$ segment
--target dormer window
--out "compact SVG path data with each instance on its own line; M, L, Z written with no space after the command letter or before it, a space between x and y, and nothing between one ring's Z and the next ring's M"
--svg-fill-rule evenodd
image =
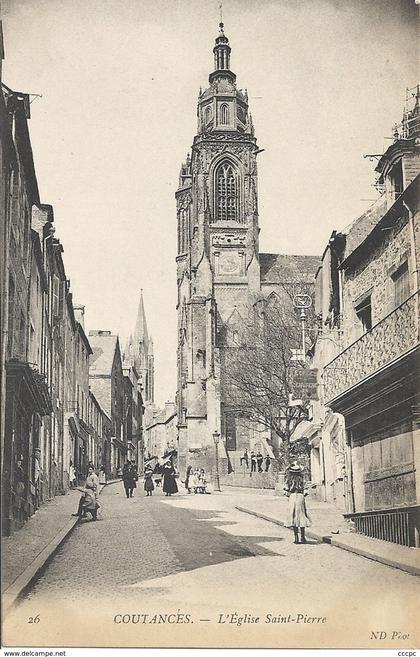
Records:
M402 194L403 190L403 177L402 160L400 159L392 168L389 174L389 178L391 189L392 199L395 200Z

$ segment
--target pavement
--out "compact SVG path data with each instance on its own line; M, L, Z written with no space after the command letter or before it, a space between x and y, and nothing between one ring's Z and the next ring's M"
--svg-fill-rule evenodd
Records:
M390 566L403 570L411 574L420 575L420 549L403 546L358 534L353 531L351 525L333 505L324 502L308 499L307 504L312 523L312 527L306 530L307 537L360 555ZM285 526L288 506L288 498L284 496L274 496L266 491L253 491L242 495L238 494L236 508L241 511L271 522L280 526Z
M155 647L371 647L372 629L403 630L408 638L398 647L415 647L420 580L407 573L313 539L304 545L294 545L292 532L283 526L239 510L257 504L267 512L272 493L231 489L209 495L189 495L184 493L168 498L158 488L152 497L145 497L140 484L132 499L126 499L122 483L105 487L101 495L99 521L78 521L68 538L59 545L4 619L4 643L9 646L23 645L73 646L77 645ZM374 646L383 648L395 646L390 639ZM321 624L316 626L304 618L319 618ZM252 618L258 618L259 628L253 624ZM77 495L67 496L77 502ZM27 619L38 619L34 625Z
M78 521L78 517L72 517L72 513L77 511L80 494L78 490L69 490L66 495L59 495L44 503L28 520L23 527L8 537L2 537L2 574L3 609L7 612L8 608L14 605L22 594L42 570L65 539L70 535ZM110 480L109 484L116 483Z
M2 564L3 604L6 608L15 603L48 562L65 539L70 535L78 521L72 514L77 508L79 491L69 491L65 496L58 496L44 504L28 521L24 527L11 536L2 539ZM411 574L420 575L420 550L397 545L353 533L349 524L334 506L313 500L308 500L312 525L306 532L308 538L331 545L403 570ZM227 494L231 496L237 510L280 526L286 525L288 498L273 495L273 491L237 488L229 486L225 489ZM119 484L120 480L111 480L107 485Z

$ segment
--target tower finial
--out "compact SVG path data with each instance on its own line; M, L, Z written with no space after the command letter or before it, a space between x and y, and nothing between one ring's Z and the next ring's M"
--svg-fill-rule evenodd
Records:
M228 75L231 79L235 80L235 76L230 70L230 55L231 49L229 45L229 41L224 32L223 13L223 6L220 0L219 6L220 14L219 33L216 38L215 47L213 48L214 58L214 71L213 73L222 71L229 74ZM214 76L211 73L209 78L211 83Z

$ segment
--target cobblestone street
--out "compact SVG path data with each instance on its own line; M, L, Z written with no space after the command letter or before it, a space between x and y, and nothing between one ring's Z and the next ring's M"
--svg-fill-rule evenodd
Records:
M214 626L220 614L233 612L266 615L303 614L326 617L339 628L350 627L354 615L362 625L361 641L367 641L371 627L382 626L389 613L397 630L412 626L412 620L401 611L412 607L420 592L420 582L416 577L324 544L294 545L289 530L240 512L234 508L244 494L238 489L226 490L221 494L188 496L183 494L167 499L158 488L152 498L146 498L139 486L133 499L126 499L122 485L118 483L106 487L100 498L101 506L99 522L82 521L59 550L33 588L13 614L13 624L18 626L39 612L45 601L67 614L94 608L104 612L109 606L109 619L119 613L161 613L181 610L202 624L204 634ZM319 630L311 625L311 635L303 624L298 636L306 633L308 639ZM371 599L383 601L382 607L369 608ZM133 630L117 623L113 631ZM267 634L271 634L278 625L267 624ZM294 629L287 625L281 632L289 633ZM67 635L64 645L72 645ZM368 623L364 634L363 623Z

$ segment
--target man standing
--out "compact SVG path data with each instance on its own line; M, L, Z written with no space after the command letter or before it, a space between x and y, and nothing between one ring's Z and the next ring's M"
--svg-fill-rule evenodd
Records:
M39 448L35 448L34 457L34 474L35 496L35 509L38 509L40 506L40 477L41 467L40 462L41 456L41 452Z
M257 463L258 467L258 472L263 472L262 466L263 460L263 456L260 451L259 451L256 456Z
M268 472L270 467L271 461L270 457L267 455L265 459L265 472Z
M128 498L133 497L133 492L136 487L136 481L134 480L133 469L130 459L125 464L122 472L123 484L125 489L126 497Z
M249 467L249 458L248 453L246 448L245 451L243 455L240 459L241 466L244 461L248 470Z
M251 467L250 476L252 476L252 472L256 472L257 460L257 459L254 452L252 450L251 453L250 457L251 463Z

